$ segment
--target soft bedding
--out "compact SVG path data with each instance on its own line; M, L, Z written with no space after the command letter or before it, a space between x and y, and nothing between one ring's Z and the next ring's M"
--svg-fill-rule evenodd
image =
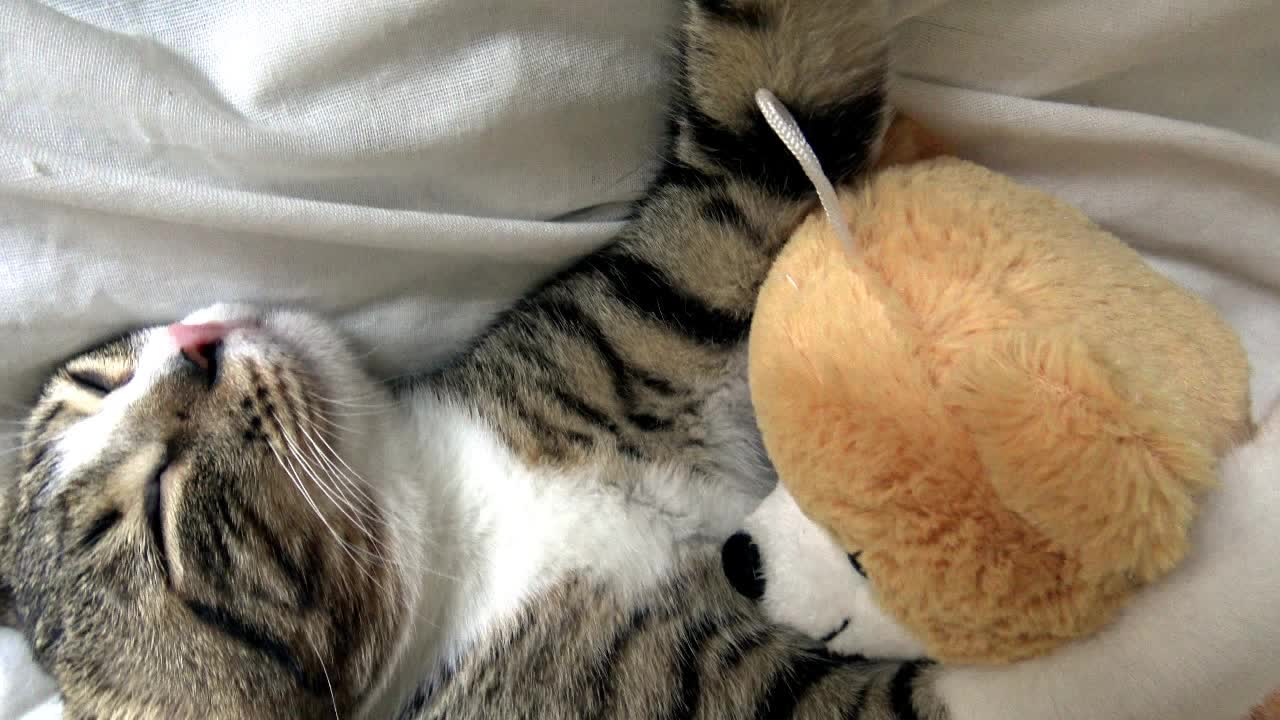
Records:
M0 414L16 419L50 364L95 338L227 298L304 302L338 311L388 376L438 361L535 279L607 238L654 168L665 83L660 58L677 3L642 0L313 0L283 3L219 0L194 3L5 0L0 24ZM1261 409L1280 393L1280 27L1280 5L1269 0L960 0L945 2L901 0L898 102L980 162L1057 193L1142 250L1159 268L1210 299L1241 332L1255 368L1255 405ZM32 666L20 637L4 629L0 634L0 718L52 718L60 715L51 683ZM8 419L0 427L9 446L16 442Z

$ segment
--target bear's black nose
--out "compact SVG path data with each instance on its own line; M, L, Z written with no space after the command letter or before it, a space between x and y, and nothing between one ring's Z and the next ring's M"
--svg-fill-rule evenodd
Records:
M729 538L722 547L722 568L731 585L742 595L752 600L759 600L765 592L766 580L762 571L759 549L750 535L744 532L738 532Z

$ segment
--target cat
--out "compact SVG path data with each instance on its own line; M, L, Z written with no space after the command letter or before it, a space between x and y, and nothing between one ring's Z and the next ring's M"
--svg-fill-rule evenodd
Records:
M654 622L699 597L715 599L734 623L707 626L708 640L742 647L752 637L768 651L741 681L674 691L683 674L615 680L614 717L648 717L660 697L696 703L710 716L735 716L778 673L815 662L839 665L841 706L858 703L854 690L905 667L894 688L920 675L918 664L870 666L814 655L799 639L766 627L717 580L716 590L681 578L711 573L715 549L774 482L752 422L743 351L757 288L789 232L813 205L812 186L753 106L755 90L768 87L789 105L834 181L854 181L871 168L890 117L886 99L888 21L884 1L784 0L690 0L679 33L670 145L663 167L616 241L561 272L524 298L443 369L390 387L373 382L332 326L306 311L233 305L205 308L168 327L142 329L76 357L52 375L29 418L18 481L4 501L0 572L18 625L59 685L69 718L393 717L442 677L466 678L467 662L506 631L512 653L557 611L578 617L650 607ZM542 700L541 717L578 717L581 696L498 686ZM589 668L565 666L542 641L536 669L582 679ZM601 594L588 611L563 609L564 597ZM440 697L474 694L454 683Z

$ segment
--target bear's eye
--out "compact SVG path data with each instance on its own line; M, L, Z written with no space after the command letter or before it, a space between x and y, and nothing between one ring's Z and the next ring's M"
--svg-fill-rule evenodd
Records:
M867 578L867 574L861 564L859 558L861 554L861 550L859 552L848 554L848 558L854 570L860 575L865 578Z

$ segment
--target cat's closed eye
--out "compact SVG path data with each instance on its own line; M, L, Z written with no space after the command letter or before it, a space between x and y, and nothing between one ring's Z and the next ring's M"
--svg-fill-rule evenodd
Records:
M171 456L166 456L150 476L144 488L144 503L148 529L166 577L171 575L170 565L165 538L163 519L163 512L164 508L163 497L165 475L171 465Z
M126 384L131 378L131 373L114 373L93 368L77 368L68 370L66 374L71 381L81 389L99 397L104 397Z
M123 518L123 514L117 509L113 508L99 515L91 524L81 537L79 544L80 550L88 550L99 544L113 528L117 526Z

